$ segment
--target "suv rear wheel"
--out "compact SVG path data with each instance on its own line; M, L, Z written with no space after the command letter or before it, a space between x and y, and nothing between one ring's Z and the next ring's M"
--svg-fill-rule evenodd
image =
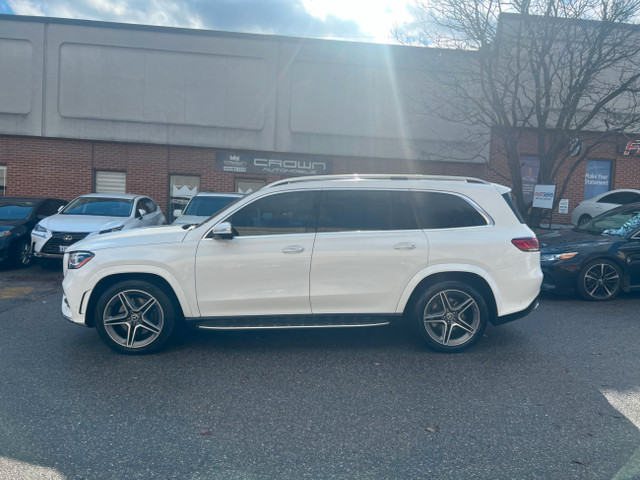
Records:
M475 344L482 336L486 327L488 315L488 308L482 295L472 287L457 281L447 281L428 287L421 296L415 307L415 321L422 336L430 347L440 352L460 352Z
M99 299L96 306L95 323L97 331L104 342L111 348L121 353L136 354L150 353L159 350L169 341L175 326L175 311L172 303L163 290L152 284L145 281L135 280L130 280L115 284L104 292Z

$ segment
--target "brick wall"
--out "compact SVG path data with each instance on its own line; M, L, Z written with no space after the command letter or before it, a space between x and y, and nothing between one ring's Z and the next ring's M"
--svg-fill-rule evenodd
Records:
M235 178L266 180L267 184L284 177L273 175L266 176L215 171L215 149L205 148L130 144L12 136L0 136L0 165L7 165L7 196L52 196L68 200L93 191L93 171L98 170L124 171L127 175L126 192L148 195L156 200L166 214L168 210L170 175L200 175L200 189L225 192L235 191ZM509 172L501 143L494 138L491 143L489 164L480 164L348 158L334 158L333 173L411 173L473 176L510 186ZM590 158L612 161L613 178L611 188L640 188L640 157L619 155L615 141L600 147ZM582 163L576 170L564 197L570 200L569 212L584 198L584 180L586 164ZM537 156L537 144L534 132L523 132L520 141L520 150L522 156ZM553 222L568 223L570 215L559 215L556 210ZM561 172L557 180L558 190L570 166L570 161Z

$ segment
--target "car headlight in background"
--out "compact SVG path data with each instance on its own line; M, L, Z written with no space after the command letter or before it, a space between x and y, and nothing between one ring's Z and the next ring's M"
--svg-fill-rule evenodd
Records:
M11 233L11 229L5 229L7 230L0 229L0 238L3 238L9 236Z
M34 234L41 237L45 237L46 236L48 232L46 228L43 227L39 224L37 224L34 228L32 232Z
M68 269L79 269L88 262L94 257L94 253L87 251L76 251L74 252L70 252L68 258Z
M119 231L123 229L124 225L120 225L120 226L104 230L100 231L99 230L99 234L103 234L115 232Z
M540 259L543 262L566 260L575 257L579 252L565 252L567 253L545 254L541 254Z

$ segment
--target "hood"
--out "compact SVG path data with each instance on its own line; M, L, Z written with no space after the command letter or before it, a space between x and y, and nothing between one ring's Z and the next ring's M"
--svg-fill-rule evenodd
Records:
M542 251L559 251L569 249L579 249L586 246L603 245L611 244L621 239L621 237L595 234L581 231L574 229L562 229L543 234L537 236Z
M208 218L208 216L186 215L182 215L174 220L171 225L185 225L187 224L192 225L196 225L201 223Z
M90 236L80 241L73 244L73 250L97 250L116 247L131 246L144 246L153 244L172 243L180 243L188 232L180 226L172 226L156 226L132 229L119 232Z
M129 217L95 216L87 215L68 215L56 214L39 221L41 226L49 230L59 232L96 232L107 229L114 228L127 223L131 220Z

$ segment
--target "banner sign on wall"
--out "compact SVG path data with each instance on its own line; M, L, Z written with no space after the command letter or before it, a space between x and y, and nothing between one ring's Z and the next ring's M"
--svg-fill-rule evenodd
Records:
M533 207L548 209L553 209L553 204L556 185L536 185L535 188L533 202Z
M593 160L587 160L585 178L584 199L589 199L595 196L610 190L611 172L611 161Z
M522 186L524 201L528 204L532 202L534 193L534 188L537 182L540 164L539 157L520 157L521 170Z
M319 160L315 159L283 158L279 157L255 154L236 154L228 152L216 152L216 170L226 172L279 175L293 175L297 176L306 175L320 175L332 173L332 160L328 159L323 159Z

